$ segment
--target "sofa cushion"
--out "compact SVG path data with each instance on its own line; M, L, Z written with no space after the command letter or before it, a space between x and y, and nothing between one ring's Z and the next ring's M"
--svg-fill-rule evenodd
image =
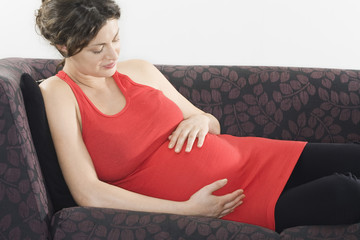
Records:
M71 195L63 177L57 158L50 132L47 120L43 98L38 84L30 75L25 73L21 76L20 85L23 96L30 129L32 136L34 145L45 181L55 211L68 207L77 206Z

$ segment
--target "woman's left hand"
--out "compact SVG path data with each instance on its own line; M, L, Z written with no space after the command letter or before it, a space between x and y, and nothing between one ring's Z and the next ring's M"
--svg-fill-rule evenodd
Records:
M209 124L210 120L208 116L204 114L197 114L189 117L190 118L185 119L180 123L176 129L169 137L170 142L168 147L171 149L175 147L175 152L179 153L183 147L183 146L187 139L187 144L184 152L190 152L196 139L198 138L197 147L202 147L206 136L209 131Z

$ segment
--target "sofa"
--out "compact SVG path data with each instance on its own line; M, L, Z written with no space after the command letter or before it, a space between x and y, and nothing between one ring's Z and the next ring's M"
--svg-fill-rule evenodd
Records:
M260 240L347 239L360 239L360 224L333 226L302 226L290 228L278 233L265 228L248 224L209 218L129 211L116 209L73 206L54 209L54 198L46 178L54 172L45 172L39 161L40 149L47 148L46 142L35 148L34 135L40 131L30 127L20 81L24 72L36 81L55 75L59 59L49 59L7 58L0 60L0 239L168 239L233 239ZM294 67L244 66L155 65L177 89L182 94L198 107L214 115L220 122L223 133L239 136L253 136L300 141L338 143L351 143L360 141L360 70L302 68Z

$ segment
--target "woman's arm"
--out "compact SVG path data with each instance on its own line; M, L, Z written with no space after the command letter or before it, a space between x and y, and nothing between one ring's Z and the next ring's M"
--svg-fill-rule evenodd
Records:
M220 134L220 125L217 119L212 115L203 111L196 107L176 90L173 86L155 66L148 62L141 60L131 60L117 64L119 71L128 75L136 82L154 87L160 90L181 109L184 119L173 133L169 137L170 141L169 148L175 148L176 153L180 151L187 140L185 151L190 152L196 139L198 138L197 147L202 147L207 133Z
M146 196L132 192L126 190L106 183L99 180L96 173L90 157L82 138L79 112L75 97L69 87L62 81L54 77L43 82L40 87L44 98L49 125L56 150L61 169L67 184L74 199L80 206L87 206L113 208L139 211L169 213L187 215L196 215L214 217L221 217L229 213L242 202L243 195L242 190L238 190L223 196L215 196L211 193L227 184L224 180L215 182L202 188L187 201L183 202L170 201Z

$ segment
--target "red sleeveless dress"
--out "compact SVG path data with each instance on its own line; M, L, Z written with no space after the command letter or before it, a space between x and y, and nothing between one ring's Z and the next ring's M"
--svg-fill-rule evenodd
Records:
M275 140L253 137L236 137L228 135L219 135L207 134L203 148L194 147L190 153L182 152L176 153L168 148L168 137L183 119L182 111L159 90L133 82L128 76L116 72L112 77L125 97L126 104L123 110L114 115L105 115L90 101L78 85L73 82L65 72L60 71L57 76L65 81L71 88L75 95L80 109L82 121L82 136L93 162L99 179L110 184L138 193L154 197L171 200L184 201L201 188L217 180L227 178L228 184L213 194L222 195L238 189L243 189L246 196L243 203L232 213L222 219L237 221L262 226L274 230L275 226L274 214L275 204L285 185L306 143L304 142Z

